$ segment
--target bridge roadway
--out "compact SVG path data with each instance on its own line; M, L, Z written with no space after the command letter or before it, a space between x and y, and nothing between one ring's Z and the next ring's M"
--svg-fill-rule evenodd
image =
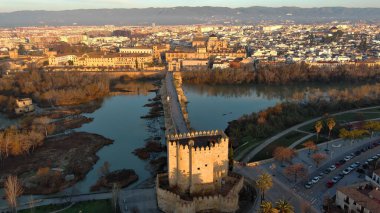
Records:
M167 95L169 97L169 101L168 101L167 97L163 97L166 99L162 101L167 101L169 102L168 106L169 105L170 116L172 120L174 127L174 128L175 133L185 133L189 132L189 130L183 114L178 96L174 83L174 79L173 74L172 72L167 72L165 79L166 83Z

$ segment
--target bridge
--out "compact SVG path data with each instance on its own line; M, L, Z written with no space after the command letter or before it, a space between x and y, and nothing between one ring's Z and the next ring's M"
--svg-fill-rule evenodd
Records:
M173 72L167 72L163 85L161 93L162 97L162 101L164 109L166 133L168 134L177 133L184 133L189 132L189 128L190 129L188 120L184 117L187 115L186 108L183 98L186 98L182 95L178 94L178 90L182 90L181 85L181 80L178 74L177 79L175 79Z

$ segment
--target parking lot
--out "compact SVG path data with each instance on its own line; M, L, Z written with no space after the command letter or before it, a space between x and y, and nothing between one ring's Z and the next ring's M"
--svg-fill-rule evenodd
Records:
M367 164L368 160L370 161L369 164L373 164L380 156L380 147L377 143L372 149L364 150L363 148L369 146L366 144L352 151L353 154L348 154L336 159L336 163L333 163L325 166L313 172L310 176L311 178L306 181L301 182L296 185L295 189L301 196L310 201L313 205L317 207L321 207L323 203L324 197L330 197L334 196L338 187L349 185L360 182L364 181L365 176L363 172L367 172L362 167ZM308 189L307 183L311 181L314 177L318 177L319 175L320 179L315 183L311 184L310 188ZM350 156L354 156L350 159L345 157ZM346 162L342 164L345 158L346 158ZM330 170L329 172L326 170ZM353 165L358 164L360 165Z

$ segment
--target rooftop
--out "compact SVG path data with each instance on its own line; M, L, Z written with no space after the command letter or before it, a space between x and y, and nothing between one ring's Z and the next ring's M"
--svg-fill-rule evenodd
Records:
M346 187L339 188L338 190L352 199L358 204L371 211L372 212L377 212L377 211L380 207L380 193L379 189L374 187L365 181L364 183L362 183Z

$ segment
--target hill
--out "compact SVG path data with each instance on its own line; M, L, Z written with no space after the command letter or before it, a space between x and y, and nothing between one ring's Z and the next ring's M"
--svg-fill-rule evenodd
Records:
M161 25L188 24L221 23L242 23L246 24L257 23L261 21L271 21L274 23L280 23L286 21L293 21L297 23L310 23L336 21L363 21L376 22L380 21L380 8L356 8L334 7L310 8L286 7L280 7L276 8L270 7L258 7L237 8L217 7L186 7L130 9L86 9L55 11L21 11L6 13L0 13L0 26L5 27L51 25L57 26L77 24L78 25L104 25L108 24L117 25L149 25L153 23Z

